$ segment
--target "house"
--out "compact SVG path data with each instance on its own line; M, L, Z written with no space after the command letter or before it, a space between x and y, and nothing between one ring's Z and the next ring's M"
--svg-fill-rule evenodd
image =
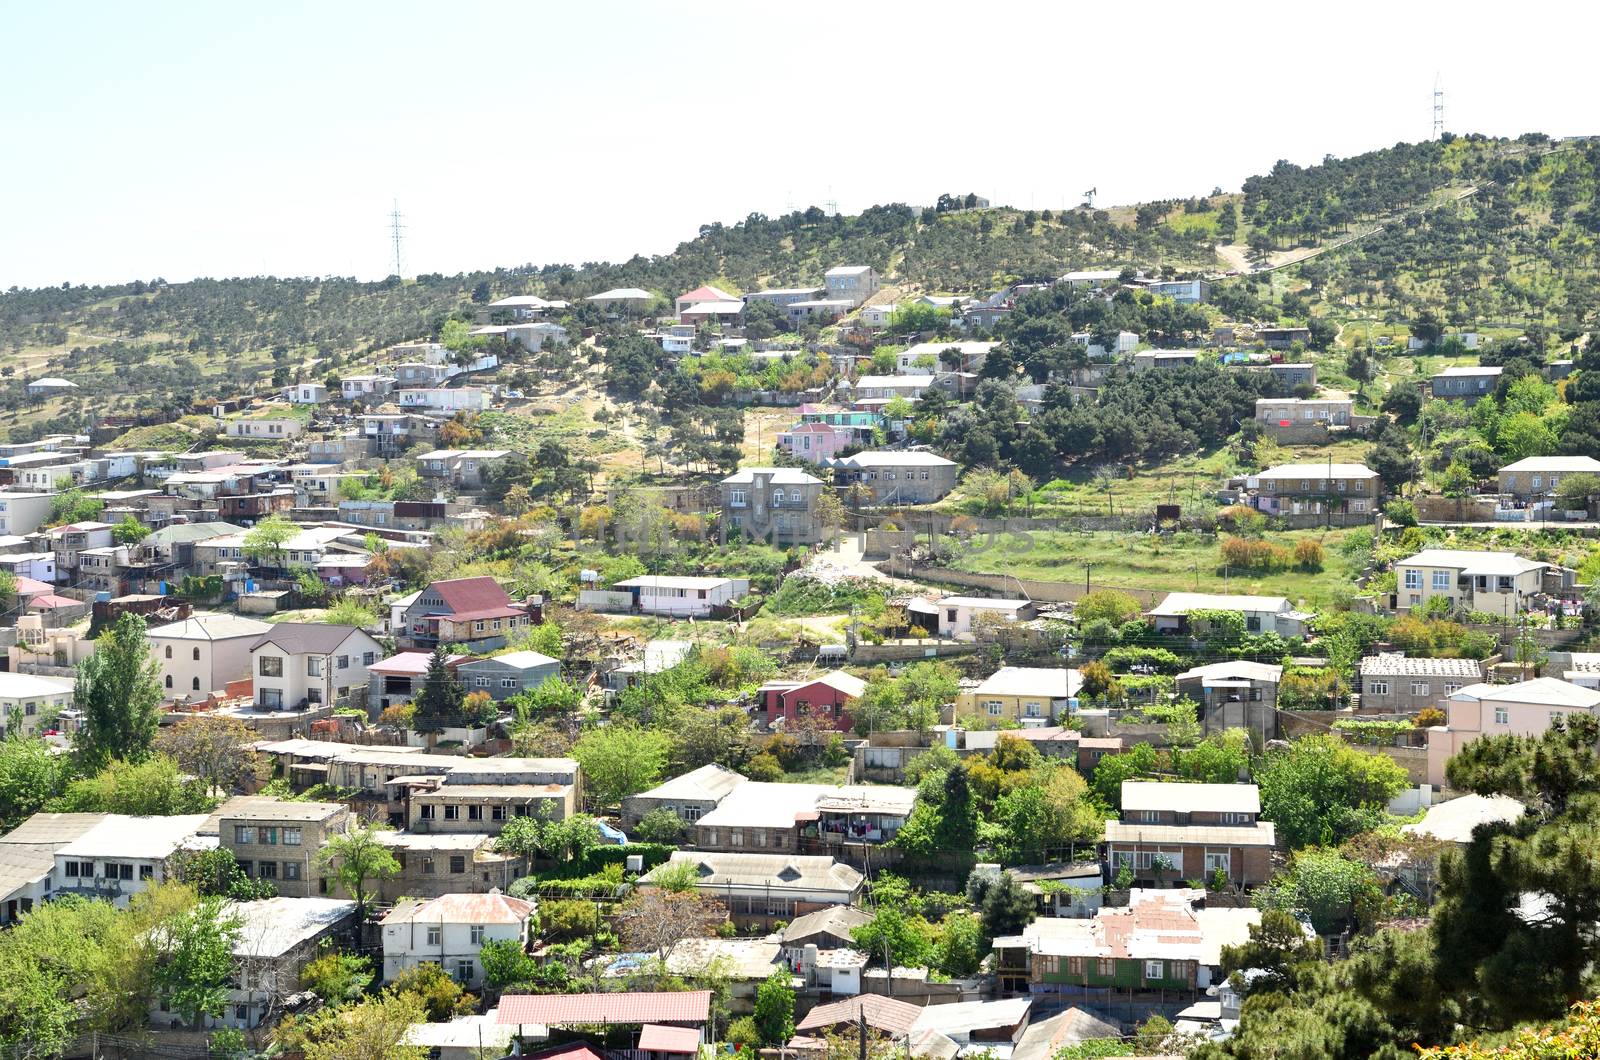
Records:
M726 477L719 482L723 534L787 545L805 545L823 539L825 527L821 526L815 510L817 502L826 488L820 479L797 469L769 467L749 467Z
M1496 366L1452 366L1444 369L1432 376L1430 382L1430 393L1433 398L1445 400L1460 400L1472 403L1494 392L1504 368Z
M1192 668L1175 676L1177 694L1191 699L1199 706L1200 720L1207 732L1236 728L1248 728L1264 740L1275 738L1277 734L1276 700L1283 670L1282 665L1240 660L1231 660Z
M561 678L562 666L561 661L530 650L526 650L480 659L473 659L458 666L457 674L466 693L487 692L496 702L539 687L546 681Z
M484 975L478 953L486 941L507 940L526 946L530 918L536 904L492 891L486 894L448 894L428 900L403 902L389 911L381 921L385 981L392 981L396 976L425 962L438 964L465 987L478 987Z
M35 735L43 729L53 727L61 711L72 707L76 678L0 671L0 735L6 737ZM19 726L16 732L10 731L14 720Z
M855 304L850 299L818 299L793 302L784 307L785 317L791 326L799 325L809 320L817 320L825 324L833 322L848 314Z
M916 343L896 355L896 372L902 375L947 372L977 372L991 350L1000 344L992 341L929 341Z
M250 651L255 708L262 711L299 711L342 702L352 690L368 684L367 668L382 657L382 647L371 635L354 626L319 623L279 622L252 643Z
M1033 1001L1030 996L987 1001L966 1001L928 1005L922 1008L911 1030L912 1038L930 1034L941 1035L953 1041L964 1050L991 1048L1008 1049L1021 1038L1028 1025Z
M1513 734L1534 737L1542 735L1552 723L1573 714L1600 714L1600 691L1549 677L1542 677L1508 685L1470 684L1445 698L1446 726L1429 728L1427 754L1429 783L1437 789L1447 785L1445 766L1449 758L1480 736Z
M974 689L961 692L956 698L956 713L963 715L977 715L992 719L1001 719L1027 726L1043 726L1067 716L1074 706L1082 681L1079 670L1055 667L1030 667L1008 666L996 671Z
M330 894L330 882L318 863L318 855L331 838L346 833L355 819L348 806L338 802L291 801L264 797L241 797L227 800L217 812L219 845L232 853L247 877L271 882L279 894L291 899Z
M753 1002L758 986L780 968L781 943L767 939L751 939L691 937L681 939L668 948L663 958L666 972L690 980L713 971L729 983L728 1001L730 1012L753 1012ZM629 973L634 969L625 965Z
M1255 419L1270 426L1293 427L1317 424L1337 426L1349 426L1353 415L1354 401L1347 398L1262 398L1255 402Z
M1135 881L1154 881L1157 885L1182 880L1210 879L1219 871L1231 882L1247 887L1262 884L1272 875L1271 854L1276 842L1273 823L1260 820L1259 788L1252 784L1201 784L1124 781L1122 787L1122 818L1106 824L1106 859L1114 877L1125 864L1131 869Z
M449 894L485 894L495 889L504 890L528 872L528 859L495 850L495 836L485 832L418 832L406 830L378 832L378 841L388 849L400 865L399 874L382 881L378 889L380 902L394 904L407 900L434 898Z
M103 820L104 815L97 813L70 813L36 812L0 838L0 926L8 926L52 896L56 851L85 835Z
M631 608L639 613L665 615L671 617L709 617L715 608L729 606L741 593L739 587L742 583L729 578L655 575L645 575L617 582L612 587L630 594L632 598Z
M455 373L453 366L442 363L442 358L437 360L431 358L420 361L402 361L390 365L389 369L394 377L396 390L412 388L439 387ZM390 400L400 400L396 397Z
M385 374L368 374L343 375L340 379L341 397L347 401L362 400L383 400L393 391L395 381L392 376Z
M1377 473L1361 464L1329 462L1279 465L1246 478L1246 488L1255 491L1255 508L1270 514L1320 514L1325 511L1374 512L1382 495L1382 484Z
M1314 387L1316 383L1316 365L1310 362L1288 362L1282 363L1274 362L1267 365L1268 372L1274 386L1275 391L1281 394L1289 394L1302 387Z
M1199 351L1187 350L1149 350L1134 353L1130 361L1133 371L1164 370L1175 370L1199 364L1201 355Z
M1057 278L1057 283L1073 287L1102 287L1120 282L1123 270L1115 269L1104 269L1102 270L1084 270L1070 271Z
M526 352L539 352L546 345L560 345L568 342L568 332L566 328L549 321L524 321L500 325L488 325L472 330L472 335L499 336L508 344L519 343Z
M1110 360L1135 351L1139 343L1139 334L1124 330L1118 330L1108 345L1091 331L1076 332L1071 335L1071 340L1084 348L1085 354L1092 360Z
M1095 1039L1113 1039L1121 1037L1121 1028L1077 1007L1069 1007L1065 1011L1042 1020L1033 1020L1011 1051L1011 1060L1051 1060L1062 1051Z
M305 988L301 978L305 967L327 949L334 937L350 929L356 914L355 901L329 898L293 898L283 896L226 904L223 914L238 921L239 929L231 947L235 965L219 1016L202 1016L201 1027L205 1029L225 1027L246 1030L273 1025L295 1004ZM151 1028L189 1031L191 1025L175 1011L170 999L157 996L151 1001L148 1016Z
M430 451L415 458L418 475L423 478L442 479L459 489L476 490L483 486L485 472L504 464L512 454L512 450L498 449L447 449Z
M797 917L783 928L779 935L785 959L799 971L809 950L824 951L853 948L852 930L873 923L875 916L870 912L850 905L835 905Z
M301 419L291 416L260 415L229 419L224 422L224 432L228 437L280 441L296 437L304 433L306 426Z
M364 437L372 444L376 456L388 458L397 455L418 444L433 442L437 437L442 419L417 413L370 413L358 417Z
M1579 474L1600 475L1600 461L1590 456L1534 456L1503 466L1498 473L1499 492L1530 502L1553 497L1562 478Z
M667 810L687 824L692 824L711 811L737 786L747 782L744 776L719 764L711 763L669 780L647 791L624 798L621 809L621 820L624 828L633 828L646 814L659 809Z
M283 398L293 404L319 405L328 402L331 398L328 387L323 382L300 382L285 388L283 392Z
M681 1047L680 1036L668 1033L678 1028L692 1030L697 1042L702 1041L710 1016L711 990L666 992L616 991L579 994L503 995L499 1004L499 1023L519 1027L518 1035L531 1035L540 1028L641 1025L639 1051L649 1053L648 1045L671 1044L674 1049ZM544 1052L524 1054L530 1060L598 1060L595 1055ZM697 1043L689 1052L699 1052Z
M862 452L836 461L833 465L842 480L850 484L859 483L869 491L872 504L889 505L934 503L955 489L960 469L956 463L931 452L908 450Z
M498 1022L499 1008L491 1008L481 1015L460 1016L446 1022L414 1023L405 1033L404 1044L422 1049L429 1060L478 1060L487 1055L499 1057L512 1055L516 1029ZM554 1060L557 1054L564 1060L604 1060L600 1054L582 1043L572 1045L556 1046L547 1060ZM542 1054L525 1052L521 1056L532 1058Z
M747 305L753 302L766 302L781 309L795 302L814 301L823 297L826 292L826 287L799 287L771 289L746 294L743 299Z
M1092 919L1038 918L1025 927L1020 935L995 939L1002 988L1019 985L1034 995L1065 994L1103 995L1111 991L1157 993L1167 997L1195 994L1221 981L1221 950L1248 942L1250 928L1261 922L1258 908L1207 907L1203 892L1187 889L1132 889L1126 907L1102 908Z
M671 670L687 658L694 646L690 641L664 639L654 639L646 642L639 657L621 663L604 675L607 689L613 692L619 692L635 686L647 680L652 676Z
M94 825L55 851L51 885L51 897L69 894L106 900L120 908L126 908L131 897L151 885L167 881L170 858L181 848L197 844L196 835L211 818L208 814L161 816L134 816L104 813Z
M826 1034L852 1035L862 1025L892 1040L905 1042L924 1010L921 1005L875 993L866 993L815 1006L794 1024L797 1037L790 1045L791 1050L801 1052L809 1042L824 1042Z
M1159 604L1146 613L1158 633L1182 632L1188 629L1188 614L1193 611L1236 611L1244 614L1247 633L1274 632L1286 637L1299 639L1304 637L1312 615L1296 611L1286 598L1182 592L1168 593Z
M862 695L866 687L866 681L840 670L835 670L812 679L768 681L757 690L757 697L767 727L790 726L809 718L826 727L847 732L854 726L848 714L848 704Z
M1102 869L1098 861L1061 861L1038 865L1011 866L1004 869L1024 890L1038 899L1042 915L1080 918L1091 916L1103 905L1104 882ZM999 866L991 866L993 878L998 878Z
M1470 843L1477 826L1487 824L1514 824L1527 814L1529 808L1517 799L1503 795L1486 796L1470 794L1433 804L1424 813L1422 820L1401 826L1401 834L1421 836L1464 847Z
M489 390L477 387L416 387L397 391L393 396L402 409L424 409L448 412L468 411L481 412L493 407L493 396Z
M656 297L651 292L636 288L612 289L589 296L583 299L605 308L620 307L636 311L643 311L656 301Z
M891 400L897 396L913 402L934 385L935 377L930 373L907 373L887 376L873 375L861 375L850 388L851 400L857 403L872 399Z
M685 335L676 335L663 333L657 337L664 353L676 355L687 355L693 353L695 338L693 334Z
M1295 342L1305 346L1312 340L1309 327L1270 327L1256 329L1256 338L1269 349L1289 349Z
M828 856L804 856L791 853L737 853L690 851L675 851L668 861L640 878L639 885L650 885L656 873L678 871L677 866L688 864L696 874L695 889L705 896L725 901L731 918L738 924L792 922L796 917L836 905L853 905L859 899L866 879L861 872Z
M698 326L704 324L737 324L742 318L745 304L739 300L697 302L689 306L681 312L678 319L685 325Z
M731 294L711 285L704 285L675 298L674 313L681 319L686 310L699 303L739 303L742 311L742 303L738 296Z
M893 861L895 856L884 847L894 838L910 816L916 800L916 789L883 785L850 785L774 783L747 781L730 789L714 810L701 816L694 826L694 847L710 851L766 850L830 855L865 863L869 857L881 867Z
M167 699L178 702L192 702L206 699L234 682L249 679L251 675L251 649L260 637L272 629L270 624L240 615L198 611L186 619L149 628L146 635Z
M1364 713L1415 715L1423 709L1438 706L1440 700L1484 679L1482 664L1476 660L1410 657L1400 652L1382 652L1363 658L1359 666L1360 709Z
M47 521L52 506L54 494L50 492L37 492L2 490L0 494L0 535L6 536L31 534Z
M792 457L819 464L835 458L840 452L854 444L856 440L856 433L852 428L816 422L798 424L779 434L777 444L779 448Z
M1205 303L1208 299L1211 284L1207 281L1200 279L1188 280L1146 280L1141 284L1152 294L1168 297L1181 304Z
M896 314L898 307L893 302L878 305L862 306L857 318L858 322L861 327L872 329L881 329L891 324Z
M908 614L914 624L936 635L951 637L974 633L975 628L986 622L1010 622L1029 621L1037 615L1033 601L960 596L951 596L934 601L914 597L908 605Z
M847 300L853 308L862 304L880 289L878 275L870 266L837 266L826 271L824 277L828 300Z
M58 377L44 377L27 383L25 387L28 396L36 399L63 395L78 389L78 385L68 380Z
M411 702L423 688L432 657L431 651L403 651L374 663L368 667L368 703L369 715L376 717L391 706L399 706ZM453 653L446 658L446 667L453 672L470 656Z
M533 295L512 295L490 302L476 313L479 322L497 322L501 323L538 320L552 313L565 311L571 307L567 301L549 300Z
M1448 600L1451 607L1503 616L1515 616L1525 607L1529 598L1541 592L1545 573L1552 565L1506 553L1443 549L1428 549L1396 562L1396 607L1403 610L1417 609L1438 596Z
M475 652L492 651L505 646L508 640L530 627L532 616L525 608L514 605L505 591L491 576L433 581L400 615L401 626L395 630L396 637L408 647L431 647L440 643L460 644Z

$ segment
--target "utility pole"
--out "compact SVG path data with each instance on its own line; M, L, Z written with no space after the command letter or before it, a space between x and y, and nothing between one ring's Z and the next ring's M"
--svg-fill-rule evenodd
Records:
M1436 78L1433 91L1432 120L1432 139L1437 140L1442 138L1444 131L1444 94L1441 75L1436 72Z
M394 200L390 216L390 228L393 258L393 273L397 279L403 277L403 264L402 249L404 225L403 217L398 208L398 201Z

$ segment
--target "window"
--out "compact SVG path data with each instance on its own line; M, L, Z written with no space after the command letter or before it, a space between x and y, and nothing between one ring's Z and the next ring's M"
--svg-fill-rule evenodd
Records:
M319 656L307 656L307 676L316 677L322 676L322 667L323 659Z
M1368 693L1374 695L1388 695L1390 690L1389 685L1387 681L1372 681L1368 683Z
M431 804L422 804L420 808L419 816L421 820L427 820L432 821L435 817L435 806Z
M491 808L491 820L499 822L507 820L506 806L502 805L496 805Z
M1003 702L996 700L994 701L986 701L985 706L986 712L991 716L1001 716L1003 712Z
M286 861L282 863L282 878L286 880L297 880L301 879L301 867L300 863L292 861Z
M444 820L451 821L459 820L460 812L460 807L457 805L446 805L444 808Z
M264 860L259 863L259 874L261 879L273 879L277 878L278 863L275 861Z
M501 687L507 689L513 689L517 687L517 682L516 678L508 677L501 678Z
M1507 707L1496 707L1494 710L1494 722L1498 725L1509 725L1509 712Z
M337 668L340 670L344 670L349 668L349 656L345 655L341 655L337 657Z
M478 946L482 944L485 928L481 925L472 925L469 929L469 936L470 944L474 946Z
M1407 589L1420 589L1422 586L1422 576L1420 570L1412 569L1407 568L1404 572L1404 587Z
M1207 851L1204 856L1204 869L1208 878L1217 870L1221 869L1223 873L1231 876L1231 859L1228 851L1216 852Z
M1436 570L1432 572L1432 588L1435 590L1448 590L1451 586L1451 572L1447 570Z
M422 864L422 870L423 874L435 874L436 870L433 858L424 858Z
M1097 961L1097 973L1102 977L1111 977L1115 975L1116 969L1116 963L1114 958L1099 958Z
M734 846L744 846L744 836L742 831L736 830L730 830L729 837L729 845Z
M200 691L200 680L198 676L194 676L191 680L192 685L191 690L196 691Z
M455 855L450 857L450 873L460 875L466 871L466 860L464 855Z
M468 817L469 821L481 821L483 818L483 807L480 805L472 805L468 807Z
M173 654L172 647L169 645L165 647L165 658L169 660L173 658Z
M250 826L235 825L235 845L250 845L254 843L254 828Z
M362 666L371 666L376 660L376 652L365 652L362 657Z
M1161 960L1146 960L1144 963L1144 978L1147 980L1159 980L1165 978L1165 962Z
M200 661L201 655L200 650L197 646L192 649L192 659L197 662Z
M266 677L281 678L283 674L283 661L282 657L266 656L261 656L259 660L258 672L259 676Z
M274 826L267 826L261 828L259 832L259 839L262 844L271 845L276 845L278 841L278 829Z
M153 865L140 865L138 874L140 880L151 880L153 877Z
M441 946L442 936L442 926L430 926L427 928L426 945L433 947Z
M471 959L458 959L456 971L458 980L462 982L469 982L473 979L475 970L474 963Z
M82 869L83 863L76 861L65 861L63 864L63 871L65 876L69 878L79 878L80 875L89 876L93 875L92 863L88 863L88 871L83 873Z
M745 490L735 489L730 492L730 506L735 507L745 507L747 504L747 494Z
M1249 823L1250 814L1243 812L1224 812L1221 816L1222 823L1225 825L1237 825Z
M173 676L169 674L165 676L165 688L170 690L174 687Z

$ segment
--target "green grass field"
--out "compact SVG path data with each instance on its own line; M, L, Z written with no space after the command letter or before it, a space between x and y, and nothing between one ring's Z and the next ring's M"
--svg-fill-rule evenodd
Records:
M1093 583L1156 591L1194 591L1279 596L1314 607L1329 604L1340 592L1354 591L1360 561L1346 556L1340 546L1353 538L1369 539L1372 531L1360 528L1268 533L1265 540L1291 548L1306 537L1323 543L1326 556L1324 569L1317 573L1290 571L1265 574L1222 569L1219 536L1190 532L1163 535L1120 532L1077 533L1053 531L1030 532L1026 537L1003 537L989 547L970 548L952 563L960 570L1009 574L1028 579L1074 582L1084 580L1086 565Z

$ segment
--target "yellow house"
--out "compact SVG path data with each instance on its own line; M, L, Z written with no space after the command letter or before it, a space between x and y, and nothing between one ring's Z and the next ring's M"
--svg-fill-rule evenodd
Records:
M1076 669L1045 667L1003 667L976 688L959 694L956 702L957 714L977 714L994 720L1007 719L1028 726L1048 726L1069 712L1071 699L1077 695L1083 680Z
M1455 607L1501 615L1516 615L1526 604L1527 598L1541 591L1544 571L1552 565L1506 553L1460 550L1428 549L1395 563L1398 609L1406 610L1422 606L1435 597L1447 597Z

